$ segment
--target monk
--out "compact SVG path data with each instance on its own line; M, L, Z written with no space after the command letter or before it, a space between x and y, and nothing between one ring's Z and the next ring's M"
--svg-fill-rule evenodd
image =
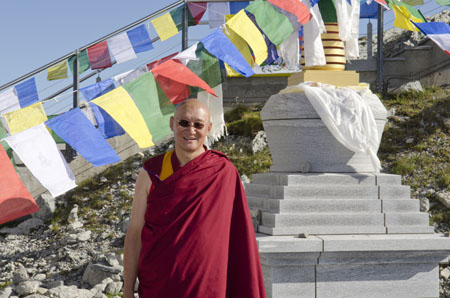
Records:
M247 203L238 172L226 155L220 152L207 149L203 144L212 126L208 109L204 104L195 99L189 99L179 105L170 121L170 126L174 133L175 150L147 160L137 178L129 228L125 239L124 260L124 298L134 297L134 286L137 277L139 281L138 293L141 298L259 298L266 297L256 241Z

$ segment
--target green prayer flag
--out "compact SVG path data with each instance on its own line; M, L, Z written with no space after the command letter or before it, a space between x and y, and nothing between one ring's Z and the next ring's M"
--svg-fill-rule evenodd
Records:
M87 50L83 50L78 54L79 68L79 74L83 73L84 72L90 68L90 65L87 53ZM68 60L68 62L70 69L73 75L73 63L75 59L75 56L71 56Z
M388 0L386 1L390 8L393 9L393 5L396 5L400 7L402 6L406 8L411 14L413 16L417 18L422 20L423 22L427 22L425 18L421 12L416 8L403 2L402 2L395 0Z
M164 93L159 87L151 72L147 72L134 80L123 85L123 87L132 97L143 117L155 143L161 140L172 133L170 127L170 117L174 114L175 107Z
M2 140L1 142L0 140L0 145L4 148L7 154L10 159L12 164L13 164L15 168L16 166L13 155L13 151L12 149L7 142ZM0 123L0 139L7 137L8 135L5 130L3 124L1 120Z
M183 22L183 12L185 5L183 5L181 6L176 8L170 11L170 14L178 30L181 30L183 26L182 24ZM188 26L195 26L196 24L194 19L189 9L188 10Z
M318 3L320 12L324 23L337 23L337 15L334 2L333 0L320 0Z
M49 128L47 129L50 131L51 135L55 142L55 143L60 144L65 144L65 141L57 135L54 131ZM48 115L47 117L49 120L55 117L60 116L58 115Z
M224 81L225 76L220 67L220 62L216 57L212 55L205 49L201 43L199 43L196 50L196 56L199 60L190 60L186 65L192 72L198 76L203 80L212 88L213 88L220 84ZM198 87L189 87L191 94L195 94L200 91Z
M450 0L435 0L436 3L443 6L450 6Z
M274 8L269 2L265 1L254 1L244 9L246 10L254 15L257 23L260 28L272 43L278 46L295 30L288 18Z
M403 3L413 6L422 5L424 4L424 0L403 0Z

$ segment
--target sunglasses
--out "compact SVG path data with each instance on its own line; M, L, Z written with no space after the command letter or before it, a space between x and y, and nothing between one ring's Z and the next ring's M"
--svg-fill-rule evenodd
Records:
M205 124L200 122L191 122L187 120L180 120L179 122L178 120L178 125L182 127L186 128L191 126L191 124L193 125L195 129L199 129L200 130L204 128L205 126Z

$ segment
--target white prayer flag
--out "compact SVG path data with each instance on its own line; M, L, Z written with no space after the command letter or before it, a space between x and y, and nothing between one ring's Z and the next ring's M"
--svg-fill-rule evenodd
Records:
M321 33L323 33L323 22L321 18L316 13L316 9L312 8L310 1L303 2L307 5L312 16L311 20L305 24L303 32L304 36L304 50L305 66L309 67L312 66L320 66L326 64L326 60L322 42L321 37ZM315 5L316 8L319 5Z
M286 63L287 69L295 71L301 71L300 62L299 42L298 37L298 31L294 31L286 40L281 43L279 47L279 51L280 55Z
M178 60L185 65L191 60L198 60L198 57L196 56L196 52L198 44L198 42L183 51L179 53L171 59L176 59Z
M48 189L52 196L56 197L76 187L75 178L70 168L61 153L58 149L56 143L43 123L8 137L4 138L16 153L30 171L44 187Z
M117 83L120 87L121 86L131 81L148 72L147 68L148 67L144 65L144 66L137 68L138 69L131 70L115 76L113 78Z
M225 134L226 128L224 119L223 100L222 83L213 88L213 92L218 96L216 97L205 91L199 92L197 95L197 99L205 104L208 108L210 112L212 124L212 128L207 138L208 144L211 144L216 141L220 139Z
M19 100L15 90L15 88L11 88L1 93L0 94L0 117L4 127L9 130L6 120L2 117L1 117L3 114L17 110L21 108Z
M108 46L116 61L119 64L136 58L136 55L132 45L126 33L122 33L109 39L108 42Z

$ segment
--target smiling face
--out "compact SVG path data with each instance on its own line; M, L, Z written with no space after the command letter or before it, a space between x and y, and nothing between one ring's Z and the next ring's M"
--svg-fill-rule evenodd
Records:
M195 99L189 99L176 109L174 116L170 120L170 124L171 128L174 132L175 144L175 148L178 154L183 153L197 156L204 152L203 145L207 136L211 129L212 125L210 121L210 115L206 106L201 102Z

